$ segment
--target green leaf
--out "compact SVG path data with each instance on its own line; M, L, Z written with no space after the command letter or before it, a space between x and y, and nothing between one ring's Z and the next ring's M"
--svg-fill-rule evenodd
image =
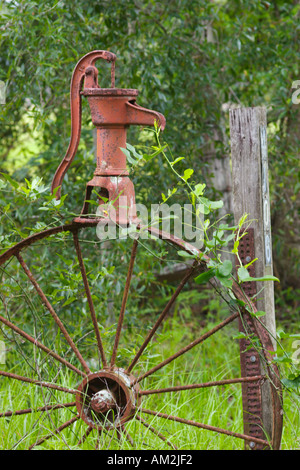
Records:
M232 262L229 260L225 260L222 264L218 269L218 273L222 276L226 277L231 274L232 268Z
M190 179L190 178L194 172L194 170L192 169L186 169L184 172L183 178L185 182L186 181L189 179Z
M88 204L99 206L99 202L92 200L85 200L85 202L90 203ZM106 200L108 199L106 198L105 198Z
M231 288L233 283L233 280L231 278L227 277L220 276L218 272L217 271L216 276L217 278L223 286L227 288Z
M241 282L246 282L244 281L249 280L249 274L248 270L244 267L243 266L238 269L238 277Z
M232 286L233 280L231 279L232 263L230 260L225 260L221 265L217 267L216 274L217 279L221 282L222 285L227 288L231 288Z
M180 161L184 159L184 157L179 157L177 158L173 161L172 161L169 163L173 166Z
M195 256L190 254L185 251L183 251L179 250L177 253L179 256L187 258L195 258Z
M282 383L288 388L293 389L298 389L300 386L300 373L299 375L292 379L282 379Z
M280 281L277 277L273 276L270 276L266 275L268 276L259 277L255 278L249 277L249 280L254 281L269 281L280 282Z
M292 360L288 355L281 355L283 356L278 356L273 359L274 362L277 363L282 364L280 363L287 364L291 364Z
M238 334L233 336L232 338L235 339L243 339L247 338L247 335L245 333L241 332Z
M264 311L255 311L257 312L252 312L251 315L257 318L259 318L266 315L266 312Z
M213 210L219 209L223 207L224 204L222 200L218 200L220 201L210 201L209 206L210 209Z
M274 276L269 275L261 277L254 278L250 276L245 266L238 268L238 277L240 281L241 282L260 281L278 281L279 283L279 279Z
M62 306L62 307L66 306L70 304L77 299L75 298L77 297L71 297L66 301L65 302Z
M232 251L233 254L238 254L239 240L235 240L234 245Z
M156 147L151 147L156 151L151 154L143 154L143 157L146 162L150 161L152 159L164 151L168 146L168 144L167 144L163 146L158 148ZM174 165L177 162L175 161L170 163ZM178 160L180 159L175 159Z
M127 143L126 144L126 149L119 147L126 156L128 161L133 165L137 165L139 162L139 161L143 159L143 155L139 154L136 150L131 144Z
M289 334L285 332L284 331L282 328L278 328L280 329L277 329L276 334L279 339L281 339L288 338L289 336Z
M202 273L194 279L197 284L202 284L208 282L211 278L215 276L216 272L216 269L214 268L209 269L209 270Z
M254 262L258 260L258 258L256 258L254 259L244 266L246 268L247 268L254 263Z
M177 188L175 187L171 190L172 189L168 189L168 197L170 197L177 192Z
M218 278L220 282L223 286L229 288L227 289L231 289L233 282L233 280L227 277L225 277L218 275L218 273L216 274L217 280Z
M194 190L195 195L198 196L202 196L204 192L204 190L206 186L206 184L202 184L198 183L200 184L195 185Z
M3 173L0 174L14 187L14 188L18 188L19 186L20 185L7 174Z

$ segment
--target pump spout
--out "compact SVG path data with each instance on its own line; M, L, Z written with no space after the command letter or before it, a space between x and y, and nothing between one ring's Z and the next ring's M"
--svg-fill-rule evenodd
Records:
M166 124L166 120L164 116L159 112L147 109L140 106L134 100L126 102L127 111L127 115L128 125L144 125L153 126L155 121L157 121L160 128L164 130Z

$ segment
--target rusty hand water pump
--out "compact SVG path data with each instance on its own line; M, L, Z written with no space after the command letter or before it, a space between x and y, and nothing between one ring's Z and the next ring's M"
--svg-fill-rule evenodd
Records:
M139 90L115 88L115 67L116 55L108 51L96 50L87 54L79 60L74 70L71 82L70 98L71 112L71 136L68 149L55 174L52 184L52 192L56 190L56 198L60 198L62 181L77 152L81 131L81 96L87 97L91 113L93 123L96 128L96 136L97 148L96 152L97 164L93 177L87 184L85 202L80 217L75 218L76 222L86 221L89 209L89 200L95 187L99 196L99 209L97 213L104 217L108 217L107 212L101 209L103 202L102 197L114 202L115 214L114 222L120 225L126 225L137 222L135 206L135 196L134 187L126 167L126 156L121 149L126 147L126 132L128 127L132 125L140 125L153 126L156 120L163 131L165 124L165 117L158 112L141 107L135 102ZM111 88L101 88L98 83L98 71L94 64L99 58L111 63ZM128 201L126 206L119 204L119 199L122 194L122 201Z

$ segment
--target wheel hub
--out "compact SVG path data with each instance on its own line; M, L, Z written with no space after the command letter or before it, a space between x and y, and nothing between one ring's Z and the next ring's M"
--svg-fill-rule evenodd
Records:
M109 429L122 426L127 421L133 417L140 400L139 395L139 384L131 385L134 381L134 377L126 372L122 369L116 368L113 370L100 370L99 372L90 374L84 379L77 389L76 400L76 405L79 415L91 427L101 429Z
M91 408L97 413L106 413L110 410L115 408L117 406L116 401L114 396L110 391L106 390L100 390L100 391L96 393L92 396L90 404L91 404Z

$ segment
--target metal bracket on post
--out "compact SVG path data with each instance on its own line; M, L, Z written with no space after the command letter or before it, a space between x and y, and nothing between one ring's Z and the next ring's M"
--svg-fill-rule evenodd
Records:
M252 382L242 384L243 407L244 413L244 429L245 433L256 438L265 439L265 434L263 428L262 399L260 385L256 382ZM249 377L261 375L261 368L259 355L257 350L251 346L251 341L248 339L249 335L255 335L252 326L252 322L248 316L244 314L243 321L239 317L239 329L241 333L245 333L247 337L240 339L241 375L244 377ZM253 227L246 230L242 230L240 234L243 237L240 239L238 249L239 257L243 265L246 265L255 259L255 240ZM255 303L254 297L257 293L256 282L245 282L243 285L243 290L248 297ZM254 278L256 274L255 271L255 262L247 268L250 276ZM253 442L249 443L250 448L259 450L263 447Z

